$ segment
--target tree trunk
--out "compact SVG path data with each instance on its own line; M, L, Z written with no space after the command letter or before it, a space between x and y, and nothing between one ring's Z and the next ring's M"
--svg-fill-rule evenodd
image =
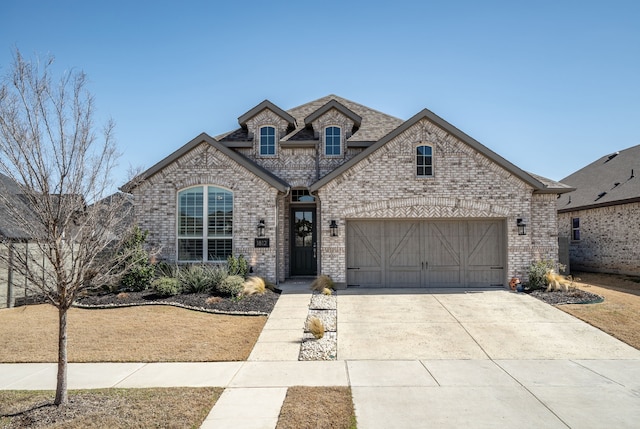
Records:
M67 391L67 312L68 308L59 308L59 324L58 359L57 384L56 389L55 405L65 404L68 398Z

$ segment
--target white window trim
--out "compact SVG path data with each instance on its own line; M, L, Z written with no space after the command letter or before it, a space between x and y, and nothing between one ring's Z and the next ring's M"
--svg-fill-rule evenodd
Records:
M435 150L434 145L429 143L422 142L414 145L413 156L413 162L414 176L418 178L425 179L435 178ZM418 157L417 152L417 148L422 146L431 147L431 171L432 169L431 175L419 175L417 171L418 167L417 161Z
M323 128L323 139L322 137L323 150L322 152L324 157L329 158L338 158L343 156L344 152L344 141L343 128L338 125L328 125ZM338 128L339 132L340 142L339 141L340 147L339 154L330 154L332 155L327 154L327 128Z
M279 138L279 134L278 129L275 125L265 124L260 126L259 125L257 136L258 134L258 142L257 147L258 145L257 152L259 157L276 157L278 154ZM274 128L274 154L263 154L262 151L261 137L262 137L261 133L262 129L267 128Z
M230 192L232 196L232 216L235 224L235 194L231 189L221 186L213 184L197 184L180 189L176 192L175 227L175 259L176 263L219 263L219 261L210 261L208 258L208 248L204 242L210 239L231 239L232 255L234 247L234 228L232 225L232 230L231 237L208 237L208 208L209 188L218 188ZM179 210L180 206L180 193L186 190L203 187L203 222L202 235L198 237L192 236L179 236L180 218ZM197 260L179 260L179 240L186 239L202 240L203 246L201 259Z

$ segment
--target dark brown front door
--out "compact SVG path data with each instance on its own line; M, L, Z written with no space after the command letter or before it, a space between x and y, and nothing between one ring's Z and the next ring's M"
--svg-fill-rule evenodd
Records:
M306 275L313 276L317 274L317 252L315 219L316 212L315 208L293 208L291 216L291 257L290 259L292 276L302 276Z

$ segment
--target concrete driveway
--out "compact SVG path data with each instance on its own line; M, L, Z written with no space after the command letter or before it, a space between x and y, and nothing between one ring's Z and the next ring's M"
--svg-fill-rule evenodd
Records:
M499 359L639 359L640 352L593 327L559 310L528 295L499 290L472 291L456 290L388 289L354 289L341 290L338 295L338 360L346 360Z

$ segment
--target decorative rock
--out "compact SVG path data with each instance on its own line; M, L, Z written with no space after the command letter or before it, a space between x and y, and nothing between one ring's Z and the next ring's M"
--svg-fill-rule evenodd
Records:
M335 294L331 295L317 294L313 294L311 300L309 308L313 310L337 310L337 298Z
M315 339L312 334L305 333L303 339L300 350L299 359L301 361L330 360L336 360L337 356L337 332L325 332L324 338L319 339Z
M315 317L321 321L324 326L325 331L337 331L337 310L309 310L307 320L308 324L309 319ZM306 323L305 326L306 329Z

